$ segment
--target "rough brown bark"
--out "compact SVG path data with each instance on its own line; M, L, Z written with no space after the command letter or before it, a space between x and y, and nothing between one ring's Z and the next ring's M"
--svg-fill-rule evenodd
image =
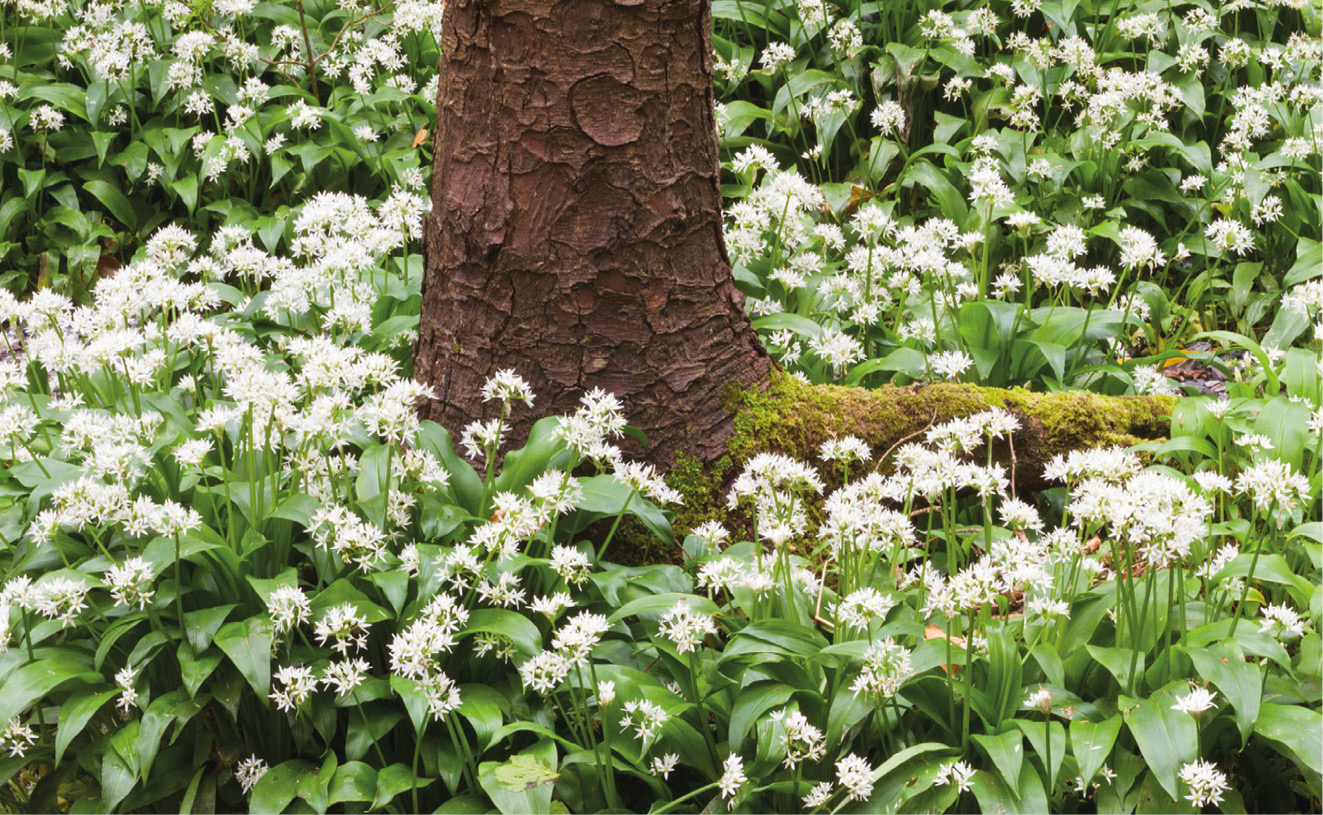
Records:
M729 383L747 387L765 382L771 363L745 316L722 242L712 84L710 0L655 2L451 0L445 12L435 145L433 207L425 240L427 269L414 374L437 389L427 416L454 430L486 414L477 391L498 368L513 368L535 386L539 415L573 409L584 389L599 387L626 399L628 419L648 434L653 459L668 465L679 450L707 459L721 455L733 425L718 396Z

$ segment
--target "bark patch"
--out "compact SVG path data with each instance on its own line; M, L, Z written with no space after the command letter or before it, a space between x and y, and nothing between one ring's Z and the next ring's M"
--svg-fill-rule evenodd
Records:
M570 92L570 103L575 122L582 131L597 144L605 146L621 146L636 141L643 130L641 95L638 91L608 75L604 74L583 79L575 84Z

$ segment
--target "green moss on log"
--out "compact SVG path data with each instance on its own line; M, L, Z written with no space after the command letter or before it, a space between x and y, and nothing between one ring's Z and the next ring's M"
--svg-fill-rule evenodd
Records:
M873 390L826 385L807 385L787 376L777 374L766 391L727 391L727 409L734 413L735 433L728 445L733 462L742 463L760 452L779 452L802 458L812 458L823 441L845 435L856 435L881 454L906 437L924 431L928 426L998 406L1016 414L1023 426L1015 438L1018 465L1039 466L1056 454L1087 447L1133 444L1166 437L1174 397L1106 396L1082 392L1036 393L1020 389L998 389L956 384L940 384L921 387L884 386Z
M853 435L867 442L880 457L909 436L920 442L927 427L998 406L1015 414L1022 426L1013 439L1014 462L1010 445L1003 442L994 447L994 457L1015 474L1017 491L1023 496L1043 486L1042 469L1053 456L1079 449L1116 445L1124 446L1165 438L1174 401L1172 397L1108 396L1079 392L1037 393L1019 389L999 389L957 384L869 389L807 384L777 373L766 391L727 389L724 406L734 415L735 432L728 444L728 454L710 465L681 455L666 480L684 495L685 505L676 511L675 527L678 539L705 520L727 520L724 502L725 486L742 465L760 452L776 452L815 462L819 446L829 438ZM840 477L831 467L822 471L830 488Z

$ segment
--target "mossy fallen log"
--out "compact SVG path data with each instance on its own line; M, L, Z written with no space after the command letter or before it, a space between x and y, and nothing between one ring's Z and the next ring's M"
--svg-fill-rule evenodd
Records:
M1045 393L954 384L869 389L807 384L777 373L766 391L727 391L724 405L734 415L735 432L727 444L728 454L710 464L681 455L666 480L683 494L685 503L676 513L677 540L704 520L731 520L724 507L728 482L751 457L764 452L776 452L817 463L819 446L828 439L853 435L868 443L875 457L883 455L909 437L922 442L924 431L932 425L999 406L1017 416L1022 427L1010 441L994 444L994 459L1013 472L1016 492L1023 498L1046 486L1042 471L1053 456L1079 449L1162 440L1167 436L1174 397L1108 396L1082 392ZM662 552L642 534L632 534L626 533L617 555L627 562L677 558L677 553ZM821 467L830 490L840 481L835 467Z
M819 446L828 439L852 434L867 442L878 456L913 434L921 434L930 426L997 407L1017 416L1021 425L1013 440L1018 485L1031 489L1040 479L1043 465L1056 455L1083 448L1114 445L1125 446L1166 437L1174 397L1106 396L1084 392L1037 393L1019 389L1000 389L958 384L940 384L917 387L886 386L876 389L807 385L785 376L777 376L765 391L730 392L726 407L733 413L736 431L727 446L733 463L741 464L760 452L778 452L804 459L816 459ZM1011 467L1011 445L1002 443L994 453L1004 465Z

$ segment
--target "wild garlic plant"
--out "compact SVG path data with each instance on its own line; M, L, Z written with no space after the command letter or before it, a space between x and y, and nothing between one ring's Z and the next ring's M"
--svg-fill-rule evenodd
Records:
M351 192L380 202L396 188L422 187L430 164L418 151L433 120L442 4L419 0L328 3L237 0L213 3L35 0L0 2L0 171L6 179L0 198L0 260L6 267L5 287L22 292L53 284L82 303L98 271L127 261L160 224L173 221L203 235L224 224L245 226L267 252L290 248L292 205L315 191Z
M160 229L133 263L99 283L88 306L49 291L3 302L12 357L2 367L6 492L0 626L5 806L17 809L82 797L104 810L192 809L204 795L240 809L427 808L475 804L509 812L605 809L642 811L1134 808L1136 799L1278 810L1319 800L1311 741L1323 714L1299 686L1319 676L1317 483L1323 433L1317 380L1270 367L1294 397L1189 403L1173 417L1173 441L1144 450L1094 449L1056 457L1042 477L1059 485L1031 503L998 455L1021 419L997 409L930 427L924 438L885 452L852 437L826 441L819 466L773 452L749 459L730 483L727 521L708 521L683 540L684 565L615 566L607 559L628 513L645 532L673 542L668 505L680 497L650 466L626 461L615 443L626 427L619 397L592 390L573 415L540 419L522 449L506 452L508 417L537 403L535 391L514 371L498 371L482 390L491 414L452 436L413 411L429 390L399 373L417 281L390 261L424 209L328 194L309 201L294 218L294 256L267 254L237 227L201 240L179 227ZM1285 783L1261 784L1266 765Z
M311 805L354 777L359 790L340 799L381 806L407 793L410 808L486 784L477 761L492 733L462 717L501 687L520 687L514 657L535 655L543 636L585 659L597 626L553 632L600 555L569 535L593 520L630 511L667 533L670 527L653 502L677 499L650 467L625 461L613 443L625 425L617 398L591 391L577 414L541 422L507 469L500 431L469 450L476 461L498 462L483 479L456 453L448 433L415 413L430 389L402 376L393 352L413 338L400 302L416 304L416 284L383 273L387 260L417 228L425 204L324 193L306 204L294 220L296 257L268 255L243 229L224 227L201 252L198 237L178 227L161 228L134 262L98 284L88 306L46 290L25 301L4 299L4 335L12 358L0 365L9 489L0 589L0 668L5 684L6 807L23 807L99 777L98 806L108 810L193 805L201 785L235 805L281 810L312 759L326 772ZM518 375L501 371L483 391L503 416L535 397ZM188 738L161 740L171 723ZM216 743L216 753L194 751L195 743ZM581 464L600 475L575 475Z
M699 528L686 543L728 643L708 643L718 702L708 708L730 711L727 747L745 760L713 783L723 795L755 810L858 811L1025 807L1049 812L1088 806L1131 808L1141 789L1168 805L1221 803L1254 784L1230 781L1246 752L1265 749L1295 763L1295 794L1319 796L1309 740L1277 727L1320 723L1317 698L1270 699L1267 688L1290 685L1297 671L1319 675L1317 594L1318 474L1323 423L1315 414L1300 468L1270 454L1267 438L1247 434L1211 469L1184 474L1115 447L1054 457L1043 476L1061 484L1059 510L1018 500L1006 471L991 458L992 443L1018 429L1014 416L995 409L929 429L925 442L901 446L883 467L866 468L868 447L854 438L827 442L821 453L829 472L846 448L858 452L823 504L817 535L803 526L787 539L773 518L785 518L790 496L769 486L789 479L823 488L812 466L772 454L753 458L735 480L731 502L753 495L756 543L727 544L730 532L716 523ZM781 580L786 547L815 555L821 571L804 575L789 602ZM862 744L863 780L854 786L842 765ZM661 655L675 645L663 623L653 641Z
M1315 342L1303 315L1277 310L1285 291L1316 276L1320 262L1319 143L1323 130L1318 10L1303 3L1176 3L1156 9L1121 3L992 2L963 9L940 3L888 12L851 0L822 2L775 2L760 11L738 2L718 10L719 129L727 147L727 241L754 321L783 364L812 381L948 380L1144 392L1174 389L1154 368L1200 332L1230 329L1280 351Z

